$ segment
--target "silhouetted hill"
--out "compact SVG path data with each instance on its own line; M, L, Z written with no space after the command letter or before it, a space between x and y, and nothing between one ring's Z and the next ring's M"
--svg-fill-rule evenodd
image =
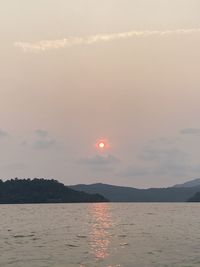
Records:
M197 192L200 191L200 187L182 188L171 187L167 188L157 188L143 189L139 189L128 187L116 186L98 183L96 184L86 185L82 184L69 187L76 190L83 191L89 193L97 193L102 195L106 198L112 202L186 202L190 198Z
M190 181L188 181L184 183L175 185L174 187L177 187L175 188L180 187L189 187L200 186L200 178L195 179Z
M198 192L193 196L190 198L189 198L188 202L200 202L200 191Z
M6 204L29 203L69 203L92 202L106 202L107 200L102 196L98 194L94 193L95 194L90 194L83 192L76 191L72 189L67 187L63 184L55 180L37 179L30 180L30 179L14 179L3 182L1 179L0 181L0 204Z

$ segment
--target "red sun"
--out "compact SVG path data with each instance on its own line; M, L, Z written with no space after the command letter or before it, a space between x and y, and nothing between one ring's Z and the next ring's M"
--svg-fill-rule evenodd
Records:
M101 151L106 150L104 149L108 149L109 145L108 141L104 139L100 139L102 140L98 140L96 143L96 148Z

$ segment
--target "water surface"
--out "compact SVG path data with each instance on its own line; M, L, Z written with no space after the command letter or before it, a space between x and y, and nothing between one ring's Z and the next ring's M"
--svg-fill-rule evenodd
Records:
M170 204L131 203L127 204L109 203L101 203L99 204L64 204L20 205L0 205L0 212L1 216L0 225L0 267L101 267L200 267L200 206L198 203Z

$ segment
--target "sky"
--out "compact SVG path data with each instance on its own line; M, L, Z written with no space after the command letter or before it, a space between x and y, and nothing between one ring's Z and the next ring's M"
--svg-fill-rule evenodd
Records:
M104 0L44 0L40 1L14 0L0 0L0 171L0 179L37 177L54 178L68 185L82 183L105 183L143 188L152 187L165 187L200 177L200 117L200 80L199 76L200 62L200 18L199 14L200 6L199 0ZM109 145L104 149L97 149L95 145L102 138Z

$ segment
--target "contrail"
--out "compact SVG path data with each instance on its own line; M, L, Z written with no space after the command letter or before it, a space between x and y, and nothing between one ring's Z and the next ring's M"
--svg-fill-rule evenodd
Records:
M157 30L149 31L131 31L118 33L104 34L93 35L86 37L70 37L62 39L52 40L44 40L36 42L15 42L14 45L19 48L20 48L25 52L37 52L46 51L54 49L58 49L79 45L90 45L101 42L107 42L116 40L125 39L136 37L146 37L155 35L160 36L164 36L176 34L187 34L200 33L200 28L195 28L197 29L185 29L169 30L161 31Z

